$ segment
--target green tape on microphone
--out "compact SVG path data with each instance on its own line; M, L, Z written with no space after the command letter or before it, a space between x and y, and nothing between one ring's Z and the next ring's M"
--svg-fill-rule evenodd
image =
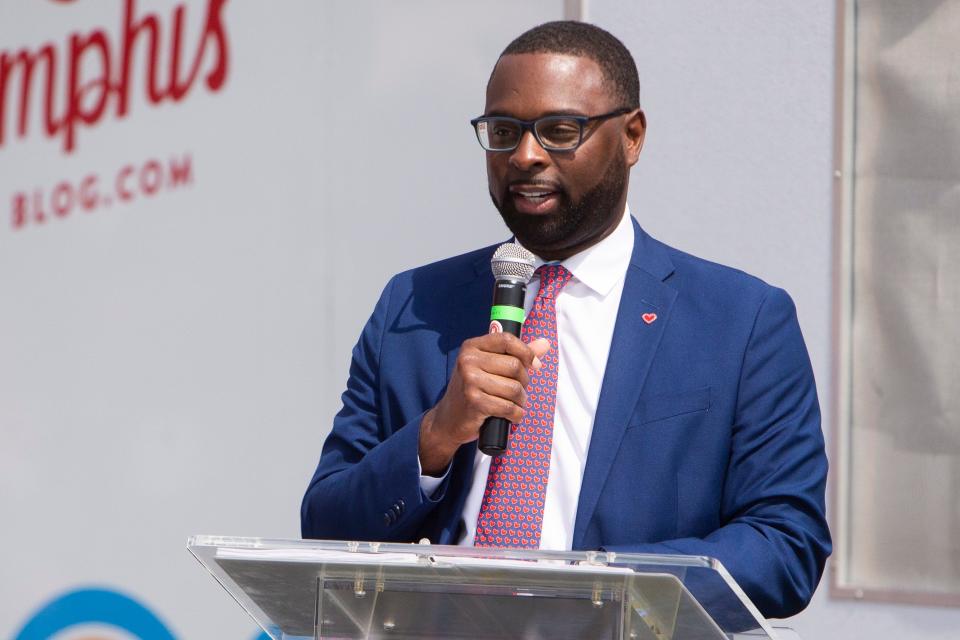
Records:
M506 320L516 322L522 324L525 318L523 309L511 306L495 305L491 307L491 313L490 320Z

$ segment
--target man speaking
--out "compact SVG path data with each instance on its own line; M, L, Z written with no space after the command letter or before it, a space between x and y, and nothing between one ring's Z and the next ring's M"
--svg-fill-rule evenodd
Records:
M627 210L629 171L639 158L646 129L635 62L621 42L598 27L576 22L552 22L527 31L505 48L488 81L484 114L471 122L486 153L489 193L516 242L533 254L534 274L526 288L522 334L488 333L494 285L490 247L396 275L387 285L354 350L344 401L302 504L302 534L309 538L431 542L441 544L706 555L720 560L766 617L786 617L805 608L819 580L832 544L823 512L827 467L814 379L792 301L786 293L744 273L684 254L647 236ZM511 421L508 451L491 458L477 450L478 433L489 416Z

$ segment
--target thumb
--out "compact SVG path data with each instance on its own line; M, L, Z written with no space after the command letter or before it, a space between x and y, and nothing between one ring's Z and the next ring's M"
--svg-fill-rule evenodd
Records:
M550 341L545 338L539 338L529 343L529 345L535 356L532 364L534 369L539 370L542 366L540 358L550 350L551 346Z

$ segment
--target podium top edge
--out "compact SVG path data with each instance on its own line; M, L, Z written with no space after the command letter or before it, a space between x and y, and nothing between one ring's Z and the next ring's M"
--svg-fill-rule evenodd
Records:
M602 565L613 564L626 564L702 568L711 569L726 573L719 560L707 556L624 553L600 550L592 551L551 551L473 547L429 544L425 541L418 544L410 543L393 543L366 541L348 541L281 539L211 535L192 535L187 540L187 546L194 554L221 550L254 550L306 554L327 552L369 554L409 554L434 556L526 560L541 560Z

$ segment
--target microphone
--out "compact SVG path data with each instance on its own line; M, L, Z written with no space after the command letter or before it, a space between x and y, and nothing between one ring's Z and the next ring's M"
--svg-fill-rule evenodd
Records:
M490 318L489 333L507 332L519 338L524 318L524 305L526 286L534 272L534 255L518 244L514 243L504 243L497 248L491 260L491 266L495 279L493 299ZM510 427L510 421L500 417L488 417L484 422L479 433L478 444L479 450L488 456L499 456L507 450Z

